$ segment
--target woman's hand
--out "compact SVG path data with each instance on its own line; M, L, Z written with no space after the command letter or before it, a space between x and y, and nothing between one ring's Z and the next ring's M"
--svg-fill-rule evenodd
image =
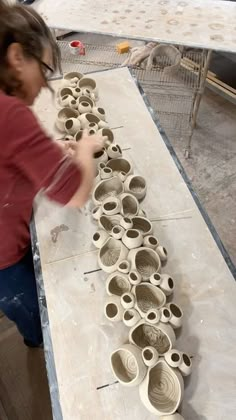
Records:
M62 139L58 139L57 141L56 139L56 142L61 149L66 155L73 156L73 149L71 147L70 143L73 143L73 141L66 141Z
M92 155L97 152L101 150L103 148L106 138L96 134L92 135L93 136L88 135L88 131L84 130L82 137L79 141L80 142L67 141L69 148L73 151L75 156L79 158L83 157L80 155L88 154L88 153Z
M94 154L102 149L106 140L107 139L96 134L92 136L89 136L86 130L79 142L68 141L70 148L73 152L73 158L80 168L82 176L82 180L80 185L77 191L73 197L68 204L69 206L76 207L82 207L88 199L92 189L94 181L96 170L96 166L94 158Z

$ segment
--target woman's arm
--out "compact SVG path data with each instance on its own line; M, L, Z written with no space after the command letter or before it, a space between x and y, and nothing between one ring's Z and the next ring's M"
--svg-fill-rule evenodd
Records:
M9 98L10 103L6 115L6 131L5 135L7 147L2 151L8 164L12 166L12 172L15 167L15 175L20 172L26 179L30 181L31 188L35 195L41 190L51 199L63 205L69 205L75 207L82 206L88 198L92 185L92 181L94 177L93 154L101 148L103 144L102 140L95 135L94 138L86 136L78 143L74 143L74 157L66 156L58 145L47 136L40 126L31 110L16 98Z

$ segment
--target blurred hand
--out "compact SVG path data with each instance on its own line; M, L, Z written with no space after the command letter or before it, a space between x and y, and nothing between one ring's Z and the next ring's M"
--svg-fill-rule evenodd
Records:
M96 134L95 134L91 136L89 135L87 130L84 130L81 140L78 143L79 148L85 148L91 152L91 154L93 154L101 150L104 146L105 142L105 138L100 135Z
M92 135L93 136L88 135L88 131L84 130L82 137L78 142L68 141L66 143L69 147L74 153L77 157L81 157L81 155L88 154L92 155L97 152L101 150L104 146L106 138L96 134Z
M71 146L72 143L76 143L75 144L77 143L72 141L67 141L60 139L62 140L57 140L56 142L58 145L66 155L73 156L74 152L72 147Z

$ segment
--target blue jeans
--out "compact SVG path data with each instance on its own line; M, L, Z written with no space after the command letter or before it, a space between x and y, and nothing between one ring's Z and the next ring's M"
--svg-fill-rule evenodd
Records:
M36 346L40 345L43 341L42 334L39 310L35 276L31 248L26 255L17 263L5 269L0 270L0 310L11 320L15 323L24 340Z

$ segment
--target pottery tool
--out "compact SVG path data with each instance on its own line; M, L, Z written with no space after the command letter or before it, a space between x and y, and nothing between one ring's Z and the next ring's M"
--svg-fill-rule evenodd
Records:
M128 41L124 41L124 42L117 44L116 47L118 53L121 54L129 52L130 48L129 42Z

